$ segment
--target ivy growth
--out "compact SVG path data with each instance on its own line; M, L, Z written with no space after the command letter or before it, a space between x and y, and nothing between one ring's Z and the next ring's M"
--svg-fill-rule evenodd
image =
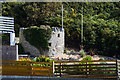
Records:
M48 40L49 40L51 35L51 31L50 27L46 26L43 26L43 25L39 27L35 26L33 26L29 28L25 29L23 33L26 40L27 41L32 45L36 47L39 51L42 51L49 50L49 45L48 47L49 43Z
M2 45L10 45L10 34L6 33L8 34L4 33L6 34L2 34Z

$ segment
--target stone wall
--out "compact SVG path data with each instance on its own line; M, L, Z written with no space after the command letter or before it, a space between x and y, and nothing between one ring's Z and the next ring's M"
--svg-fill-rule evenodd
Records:
M36 56L40 56L40 53L38 49L32 45L27 41L25 39L23 34L23 30L26 28L20 28L19 37L20 38L19 41L23 47L25 52L27 53L31 53L29 54Z

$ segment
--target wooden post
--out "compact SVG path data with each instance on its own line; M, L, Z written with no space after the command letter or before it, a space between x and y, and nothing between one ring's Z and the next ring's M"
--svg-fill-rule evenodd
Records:
M87 71L87 61L86 64L86 77L88 72Z
M89 73L88 73L90 76L91 68L91 61L88 69Z
M31 62L28 62L28 71L30 71L28 75L31 76L33 75L32 69L32 65Z
M61 76L61 66L62 66L60 62L60 68L59 66L60 74L60 78Z
M116 61L116 68L117 80L119 80L119 67L117 59Z

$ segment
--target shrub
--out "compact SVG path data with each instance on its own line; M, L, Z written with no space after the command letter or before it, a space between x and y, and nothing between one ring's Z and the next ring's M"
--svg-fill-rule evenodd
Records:
M34 61L28 58L24 58L22 59L17 60L20 61Z
M39 57L37 57L36 60L36 62L53 62L53 60L49 60L51 59L43 56Z
M34 62L34 60L28 58L24 58L22 59L17 60L19 61L23 61ZM29 65L26 63L16 63L16 65Z
M66 53L66 49L64 49L64 53Z
M81 57L84 57L85 55L85 53L83 49L81 49L80 52Z
M51 59L43 56L39 57L34 58L36 59L28 59L30 58L24 59L26 58L22 59L17 60L19 61L23 61L36 62L53 62L53 60L49 60ZM43 63L41 64L40 64L36 63L38 64L34 63L31 65L36 66L51 66L53 65ZM28 65L26 63L22 63L21 65Z
M85 57L80 61L88 61L92 60L91 56L87 56Z
M105 60L102 58L98 59L101 60Z
M36 62L53 62L53 60L50 60L50 58L42 56L40 57L38 57L36 58ZM47 64L32 64L35 66L51 66L53 65Z
M74 53L76 51L72 50L71 49L71 53Z

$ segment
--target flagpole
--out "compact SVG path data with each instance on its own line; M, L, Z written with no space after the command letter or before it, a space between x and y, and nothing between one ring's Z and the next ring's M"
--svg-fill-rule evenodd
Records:
M81 43L83 46L83 7L82 5L82 10L81 21Z
M62 5L62 31L63 29L63 3Z

